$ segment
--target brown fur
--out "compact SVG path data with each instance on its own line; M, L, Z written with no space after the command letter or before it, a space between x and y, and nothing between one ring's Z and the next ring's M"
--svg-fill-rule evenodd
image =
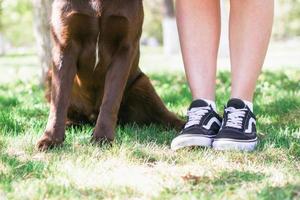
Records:
M143 9L142 0L55 0L53 4L52 23L52 34L54 43L53 56L53 67L49 75L48 84L52 84L49 90L48 98L51 103L49 119L44 135L38 143L38 149L43 150L63 143L65 136L65 125L67 120L73 123L97 123L92 138L96 142L105 139L112 141L115 137L115 129L117 122L124 123L136 122L142 124L158 123L176 128L180 128L183 124L173 113L169 112L155 91L147 76L141 72L139 67L140 47L139 43L142 31L143 17ZM98 46L100 62L95 67L96 59L96 46Z

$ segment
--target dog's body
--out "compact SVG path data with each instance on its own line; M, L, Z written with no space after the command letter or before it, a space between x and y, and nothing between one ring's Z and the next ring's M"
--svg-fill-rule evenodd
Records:
M156 93L148 78L139 70L139 45L143 21L143 9L142 0L55 0L52 9L52 35L54 43L53 56L53 68L51 74L51 86L49 98L51 105L50 114L46 130L44 135L38 144L38 148L42 150L61 144L64 140L66 119L74 123L89 122L97 122L93 135L93 141L100 141L104 139L113 140L115 136L115 128L117 121L125 123L131 122L142 123L158 123L177 128L181 127L184 123L172 113L168 111Z

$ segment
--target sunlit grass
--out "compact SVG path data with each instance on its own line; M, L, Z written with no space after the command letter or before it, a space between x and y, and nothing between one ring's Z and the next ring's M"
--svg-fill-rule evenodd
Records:
M261 141L256 151L252 153L218 152L208 149L183 150L177 153L172 152L169 148L170 143L176 132L154 125L142 127L132 124L117 128L117 138L115 144L111 147L100 147L92 146L89 142L93 127L87 126L68 128L64 147L44 153L40 153L35 149L35 145L45 126L48 113L48 106L44 99L44 92L38 85L37 78L27 83L18 81L0 85L0 197L11 199L163 199L293 199L300 199L300 72L295 70L289 70L285 72L265 72L261 77L257 87L255 110L257 114L259 136ZM170 74L154 73L150 76L158 92L170 109L183 117L191 100L190 94L183 74ZM229 97L230 83L228 72L222 72L218 75L217 98L218 110L222 115L222 109Z

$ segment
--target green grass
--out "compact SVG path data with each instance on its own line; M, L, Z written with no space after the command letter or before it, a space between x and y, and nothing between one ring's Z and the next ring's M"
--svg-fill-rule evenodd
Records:
M141 199L290 199L300 199L300 70L287 70L283 72L264 72L259 81L257 88L255 107L258 119L258 126L259 136L261 141L256 151L252 153L230 152L219 152L209 149L201 149L183 150L177 153L172 152L169 148L170 143L176 132L156 126L141 127L133 124L118 128L116 143L111 147L94 147L89 142L93 127L89 126L67 129L67 138L63 147L44 153L38 152L35 148L35 144L42 133L46 123L48 112L48 106L44 99L44 92L38 85L37 79L27 82L15 81L0 86L0 199ZM151 77L156 88L169 108L183 117L191 100L188 88L183 74L167 74L154 73ZM218 76L217 103L221 114L223 106L229 98L230 82L228 72L220 72Z

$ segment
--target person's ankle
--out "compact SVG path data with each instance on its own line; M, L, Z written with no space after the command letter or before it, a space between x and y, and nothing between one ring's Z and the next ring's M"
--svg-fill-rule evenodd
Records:
M208 105L210 105L215 112L217 112L217 107L215 101L213 100L202 98L198 98L200 99L194 99L194 101L197 100L201 100L205 101Z
M245 104L251 111L252 113L254 109L253 108L253 101L245 100L243 98L231 97L231 99L237 99L242 100Z
M252 113L253 111L253 102L247 101L248 100L243 100L243 101L248 107L251 111Z

